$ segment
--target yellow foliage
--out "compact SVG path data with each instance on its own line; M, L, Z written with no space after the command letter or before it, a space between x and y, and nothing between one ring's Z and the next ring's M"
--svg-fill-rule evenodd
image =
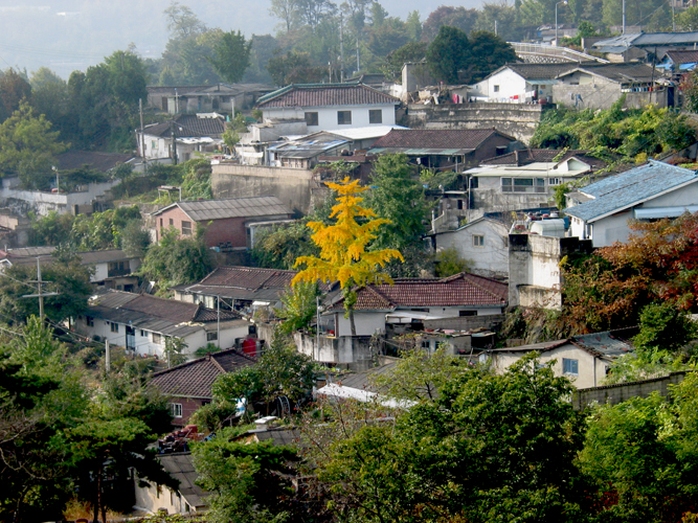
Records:
M301 256L295 262L295 267L306 266L292 279L292 285L302 282L315 282L319 280L325 282L339 281L341 289L345 289L354 285L360 286L372 283L392 283L391 277L377 270L393 259L405 260L397 249L387 249L368 251L367 247L376 237L377 229L391 221L377 217L372 209L361 206L363 199L360 194L368 189L361 186L359 181L345 177L340 183L329 182L325 185L337 192L337 203L333 206L330 217L336 221L333 225L327 225L321 222L309 222L308 225L314 232L311 238L320 249L320 256Z

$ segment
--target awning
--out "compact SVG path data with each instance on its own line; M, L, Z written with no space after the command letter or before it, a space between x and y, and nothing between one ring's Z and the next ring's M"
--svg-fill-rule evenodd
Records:
M668 218L675 218L686 212L693 213L698 212L698 205L690 205L688 206L662 207L646 208L640 208L634 209L634 218L640 220Z
M386 322L394 324L408 324L413 322L413 320L424 320L439 319L444 317L440 316L431 315L427 313L400 311L402 312L395 312L386 314Z

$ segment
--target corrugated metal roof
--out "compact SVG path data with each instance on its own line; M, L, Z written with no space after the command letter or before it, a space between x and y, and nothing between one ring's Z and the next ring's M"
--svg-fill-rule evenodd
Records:
M617 212L687 184L698 181L698 176L695 171L671 165L661 162L651 160L646 164L617 175L611 176L582 188L580 192L593 198L593 199L576 206L565 209L565 213L587 222L593 222L613 212Z
M328 132L338 136L344 137L351 140L360 140L383 137L393 129L405 130L409 128L396 125L373 125L371 126L359 127L343 129L329 130Z
M291 212L278 198L270 196L261 197L220 200L186 201L178 202L157 211L152 215L156 216L173 207L177 206L196 222L239 217L246 218L285 215L290 216Z
M188 504L196 509L200 509L208 505L203 499L209 494L200 488L196 483L198 476L191 457L190 453L177 453L175 454L165 454L157 456L159 461L168 474L179 482L178 490L185 499Z
M572 74L577 71L581 71L593 75L599 76L618 83L645 82L651 82L658 79L658 75L653 71L651 66L639 63L619 63L615 64L598 64L582 65L560 75L562 77Z

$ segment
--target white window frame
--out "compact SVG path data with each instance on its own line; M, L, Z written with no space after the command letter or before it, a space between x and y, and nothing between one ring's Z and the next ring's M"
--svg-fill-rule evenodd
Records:
M570 358L562 358L562 363L563 375L578 376L579 374L579 360Z
M485 242L485 238L484 235L476 234L475 233L472 237L472 241L473 247L484 247Z
M183 411L182 404L180 403L170 403L170 407L172 416L174 418L182 418L183 416Z

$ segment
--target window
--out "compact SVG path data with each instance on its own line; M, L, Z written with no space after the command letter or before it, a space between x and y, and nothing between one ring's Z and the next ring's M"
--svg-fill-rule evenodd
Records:
M119 327L118 323L112 322L110 324L110 331L113 333L118 333L119 331Z
M477 316L477 311L471 310L460 310L459 313L459 317Z
M160 344L161 342L161 334L153 332L152 335L152 342L156 344Z
M465 208L464 205L464 201L460 199L458 199L457 202L457 209L461 210Z
M147 331L143 330L140 330L140 336L143 337L147 337Z
M421 347L424 349L429 349L431 348L431 344L429 340L423 340L421 343Z
M174 221L173 218L169 218L169 225L172 226L174 225Z
M215 341L218 339L218 335L217 332L207 332L207 341Z
M534 193L532 192L540 193L545 192L545 178L501 178L501 184L502 192L513 192Z
M341 125L351 125L352 121L352 115L351 111L338 111L337 114L338 120L338 124Z
M318 112L306 112L304 113L306 124L309 126L315 126L319 125L319 121Z
M380 109L376 109L374 110L369 110L369 123L372 124L382 124L382 110Z
M493 91L495 92L499 92L500 86L498 85L494 85L493 87Z
M555 186L559 185L563 183L561 178L556 177L554 178L550 178L549 181L549 185L551 186Z
M480 247L484 246L484 236L482 235L473 235L473 246L476 247Z
M563 358L562 363L563 361L563 374L570 375L578 375L578 359L573 359Z
M181 223L181 229L182 235L188 236L192 235L192 223L189 221L184 221L184 219Z
M94 326L94 318L90 316L85 316L85 324L88 326Z
M160 218L160 226L162 229L163 225L163 218Z
M177 418L181 418L182 416L182 404L178 403L171 403L170 405L171 409L171 413L173 417Z

